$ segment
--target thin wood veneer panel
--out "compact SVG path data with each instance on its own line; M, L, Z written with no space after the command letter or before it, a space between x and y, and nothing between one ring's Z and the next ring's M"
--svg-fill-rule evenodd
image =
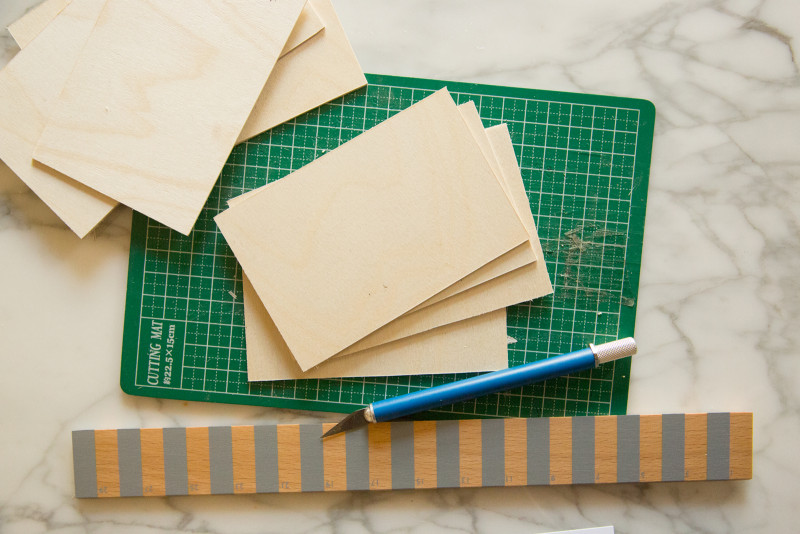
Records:
M319 437L331 424L277 425L256 426L245 432L237 432L235 427L216 427L219 435L233 435L234 445L219 454L207 454L209 429L149 429L147 435L159 432L185 435L183 442L144 438L145 430L141 431L141 463L121 453L124 436L136 435L134 430L81 430L72 433L76 497L141 496L141 488L119 483L124 473L135 479L135 469L144 470L148 458L163 458L163 470L175 478L176 495L222 493L269 493L291 491L337 491L488 486L504 486L707 480L739 480L752 478L752 413L717 413L713 414L670 414L658 420L673 420L663 428L663 441L688 450L695 441L709 443L706 453L693 459L698 468L692 473L673 472L671 477L651 477L638 474L632 479L616 475L617 458L628 463L652 452L648 444L644 450L631 450L618 440L605 441L606 432L595 433L595 440L575 440L575 429L612 428L619 426L635 431L657 418L629 415L605 417L603 424L598 417L395 422L374 424L362 429L320 441ZM247 478L243 483L219 484L208 483L210 473L238 473L243 450L246 461ZM680 422L699 415L715 422L711 427L689 436ZM652 473L668 473L675 458L659 453L663 465ZM527 464L531 461L548 468L546 476L532 476ZM530 440L524 436L536 422L538 439ZM269 468L258 469L259 458L272 458ZM595 476L588 470L587 459L593 459ZM536 447L540 443L559 445L557 449ZM196 472L200 472L199 484L195 484ZM145 496L159 493L144 491Z
M340 355L355 354L363 350L435 328L522 302L539 298L553 292L536 229L531 214L530 221L525 224L528 232L528 240L539 260L412 313L403 315L342 351ZM511 148L511 141L506 125L500 125L486 130L498 161L499 168L509 182L519 182L519 186L511 187L511 195L517 205L530 207L513 150L503 149L504 144Z
M414 374L433 374L488 371L506 368L508 364L506 316L505 308L493 312L369 349L354 355L335 358L322 363L306 372L302 371L290 351L245 275L243 281L248 380L253 381L366 376L390 376Z
M71 0L46 0L31 10L9 26L8 29L18 46L24 48L67 6L73 1ZM324 26L322 21L313 6L307 2L302 11L281 53L281 57L323 30Z
M106 0L75 0L72 6L68 0L48 0L16 21L9 29L20 47L25 49L41 32L45 35L31 49L19 54L5 72L0 74L0 118L0 156L14 171L79 237L83 237L93 228L116 206L117 202L54 170L32 161L34 148L45 126L51 103L56 99L94 26ZM306 4L282 52L283 57L290 51L318 34L324 27L312 5ZM51 29L45 31L53 20L57 20ZM8 83L13 78L17 83Z
M506 273L535 261L536 256L534 247L529 243L523 243L483 266L414 308L412 312L431 305ZM507 179L502 173L496 158L492 150L488 136L482 125L481 119L473 102L469 101L457 107L501 186L519 214L519 198L511 199L511 190ZM227 201L230 207L272 186L275 181L260 188L248 192ZM523 209L527 210L527 218L532 219L524 187L520 179L522 190Z
M468 130L447 90L441 90L216 216L215 220L302 370L308 370L529 238L524 228Z
M0 73L0 157L22 181L26 183L79 237L83 237L113 209L115 201L60 173L32 161L36 144L46 125L47 119L104 5L106 0L75 0L62 11L44 30L10 61Z
M533 263L537 258L534 247L530 242L526 242L489 263L413 309L415 311L431 305L521 267ZM519 211L519 198L515 199L512 195L512 191L509 182L514 176L506 177L499 165L498 160L494 153L488 136L474 102L469 101L458 106L460 112L467 125L498 180L524 224L523 216ZM527 212L528 217L532 217L524 186L520 180L522 187L522 209ZM535 227L532 233L526 226L530 234L535 234Z
M239 135L237 142L241 142L286 121L365 85L366 79L330 0L309 0L309 4L314 10L325 26L324 30L294 49L276 64Z
M8 30L12 37L20 48L25 48L58 14L70 4L71 0L45 0L12 24L8 26Z
M507 347L504 326L505 316L500 317L491 312L463 321L458 320L448 323L446 305L461 302L451 300L430 311L410 326L420 328L420 333L407 335L401 330L394 331L400 337L350 355L336 357L304 373L294 360L289 349L245 275L243 283L249 381L358 376L389 376L411 374L433 374L497 370L507 366ZM495 164L503 175L503 184L519 181L519 186L512 186L508 189L515 191L514 203L529 206L507 130L503 127L494 127L491 134L503 158ZM497 295L508 300L508 292L499 288L497 283L510 281L512 290L525 285L525 279L532 279L534 294L529 291L522 294L536 298L542 292L552 291L543 259L537 269L532 267L500 280L491 286L488 301L497 302ZM529 207L523 222L531 225L533 240L520 246L535 246L541 258L541 250ZM255 194L257 189L231 200L229 205L234 205ZM467 298L488 298L475 289ZM425 328L427 320L435 326L429 329ZM438 328L437 319L448 326ZM477 309L469 305L467 312ZM271 187L275 182L260 189ZM455 313L464 313L457 309Z
M535 248L531 242L525 242L480 268L414 308L408 314L424 308L528 264L533 263L536 259ZM476 108L472 101L457 106L460 112L501 186L519 214L520 209L527 211L524 218L519 216L531 235L536 235L535 226L528 226L527 220L533 221L527 197L520 177L518 186L513 190L517 197L512 198L512 186L508 183L514 179L514 174L506 170L507 178L503 173L491 146L487 133L484 129ZM272 186L275 181L262 187L228 200L229 206L233 206ZM515 154L508 138L508 148L515 162ZM495 140L501 143L506 140ZM509 156L507 151L504 155Z
M313 6L310 2L306 2L295 24L279 57L281 58L296 48L321 32L324 28L324 24Z
M243 297L245 313L248 381L369 376L392 376L414 374L435 374L490 371L508 367L505 309L499 310L386 344L362 351L354 355L340 357L326 361L304 373L298 365L247 277L243 274ZM233 206L263 189L271 186L273 183L230 200L229 205ZM512 250L508 254L528 245L524 244ZM475 272L480 272L490 264Z
M61 94L34 153L33 158L186 235L190 231L220 171L297 20L305 2L301 0L270 2L243 0L233 4L219 0L187 0L180 2L149 2L142 0L108 0Z
M309 0L304 7L258 100L236 142L241 142L316 107L365 85L366 79L336 14L330 0ZM40 7L50 4L47 8L47 17L39 15L36 10L31 11L13 24L15 31L13 36L21 47L25 46L57 15L56 8L68 4L68 0L47 0ZM328 26L327 30L318 10L325 14ZM295 52L287 59L288 52Z

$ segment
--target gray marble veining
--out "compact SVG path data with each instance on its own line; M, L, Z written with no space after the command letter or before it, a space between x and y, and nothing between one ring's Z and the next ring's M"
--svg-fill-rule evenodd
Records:
M0 322L3 335L0 382L0 530L31 533L46 530L108 532L541 532L613 523L620 532L795 532L795 502L800 486L796 448L799 441L800 317L800 89L797 42L800 37L800 3L791 0L548 2L454 0L449 2L340 0L334 3L366 72L650 98L657 113L636 332L641 352L632 369L629 413L755 411L755 459L753 481L419 491L86 501L73 500L70 430L80 428L231 424L241 422L334 420L331 416L240 406L204 405L124 396L117 384L131 212L119 207L95 233L80 242L4 165L0 165ZM0 26L7 26L36 0L4 0L0 7ZM17 53L8 33L0 33L0 65Z

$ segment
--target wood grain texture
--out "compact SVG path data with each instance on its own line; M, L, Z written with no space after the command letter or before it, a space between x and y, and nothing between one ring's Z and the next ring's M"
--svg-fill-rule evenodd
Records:
M644 482L657 481L661 479L662 473L662 419L661 415L644 415L640 417L640 481Z
M67 10L71 0L47 0L9 26L9 30L21 48L27 47L40 33L44 33L40 43L19 57L9 71L0 75L0 144L0 158L10 163L16 173L79 237L83 237L93 228L116 206L117 202L52 169L32 162L34 148L45 126L50 103L56 99L90 34L106 0L78 0ZM312 6L306 4L282 52L282 56L321 32L324 24ZM9 84L5 76L17 78L17 84ZM45 31L49 24L57 19L52 28ZM22 98L23 93L30 98Z
M752 479L752 475L753 463L752 459L753 437L753 413L734 412L730 416L730 479Z
M387 490L392 488L391 453L391 427L389 423L369 424L368 431L369 461L369 484L370 490Z
M283 57L290 52L313 37L319 34L324 28L324 23L311 3L307 2L303 8L280 54L279 59Z
M51 169L34 163L32 159L36 144L45 127L54 105L104 5L106 0L77 0L65 8L42 32L11 60L0 73L0 157L18 177L40 197L79 237L83 237L103 219L116 205L115 201Z
M685 441L684 458L685 480L705 480L707 477L707 414L700 413L698 414L686 414L685 419Z
M108 0L51 114L34 153L34 159L178 231L188 235L220 171L293 28L305 1L285 0L278 2L243 0L233 4L219 0L188 0L172 3L137 0Z
M527 420L521 419L506 419L505 426L504 444L505 450L505 485L510 486L527 485Z
M500 332L499 318L493 312L426 331L355 353L350 357L336 357L302 374L279 332L244 275L244 297L248 367L248 381L349 376L386 376L422 373L428 374L495 370L507 366L507 349L499 337L505 338L505 331ZM507 129L491 128L494 144L507 143L507 149L499 148L502 160L495 163L503 174L503 182L515 192L514 203L529 206ZM515 288L524 284L523 277L533 279L531 296L553 291L543 259L538 265L532 265L524 271L507 278L517 282ZM529 231L534 238L516 248L530 246L542 253L534 224ZM255 190L230 200L230 205L234 205L253 195ZM527 228L532 224L532 216L528 207L528 216L522 219ZM478 273L496 262L496 260L472 274ZM493 298L477 295L492 302L496 302ZM425 325L424 317L416 324ZM501 290L495 288L495 292L502 295ZM492 151L491 159L497 158ZM401 329L397 335L404 336ZM463 113L463 105L458 109Z
M342 433L322 440L323 452L324 486L324 491L341 491L347 489L346 456L346 435ZM323 433L331 429L336 423L324 423L322 426Z
M340 355L350 354L448 324L519 303L539 298L553 291L540 243L532 217L527 196L507 129L503 125L485 130L506 182L518 184L510 187L511 197L521 208L526 205L529 219L525 224L528 235L527 243L533 248L535 257L539 260L487 281L473 288L463 291L432 305L411 313L405 314L345 349Z
M33 9L29 11L8 27L9 32L19 47L24 48L67 6L73 1L71 0L45 0ZM298 46L320 33L324 28L324 24L311 3L307 3L303 8L290 35L280 55L282 57Z
M527 440L531 419L506 419L486 432L486 420L457 420L458 448L452 438L442 439L442 424L432 421L382 423L369 425L365 443L348 456L348 435L341 434L317 443L318 432L332 428L333 423L266 425L262 427L230 427L232 439L231 456L208 453L209 428L134 430L141 438L142 472L151 471L159 456L166 472L190 477L189 486L173 487L172 495L212 493L211 484L194 485L192 477L201 472L206 481L209 473L221 473L242 458L246 458L239 468L234 467L234 480L242 481L252 461L255 434L277 436L277 440L268 444L277 459L277 482L267 483L273 475L266 474L260 487L250 481L221 488L223 493L245 493L291 491L343 491L348 489L347 476L368 465L370 483L356 482L349 489L392 489L394 471L397 488L452 487L458 472L460 487L495 485L505 476L505 485L533 485L568 484L573 482L573 463L580 469L580 451L573 452L573 444L587 453L586 443L573 443L573 417L554 417L545 419L544 434ZM596 467L613 474L603 463L615 461L632 451L612 434L622 420L644 424L645 453L655 447L660 450L662 442L676 444L686 438L685 450L692 462L701 455L692 443L710 443L715 439L707 436L709 414L670 414L671 424L660 415L638 416L594 416L593 420ZM131 465L120 465L120 446L124 448L125 438L116 430L82 431L73 433L74 461L89 460L91 475L89 485L76 479L83 489L78 495L88 497L159 495L158 491L145 491L124 481L138 478ZM726 441L718 441L702 454L704 464L730 466L730 480L752 478L752 413L722 413L712 415L724 423ZM692 475L674 477L675 458L667 448L662 455L663 469L656 470L646 467L653 477L645 473L646 482L663 481L653 475L662 472L669 481L708 479ZM549 468L549 477L527 478L526 461L533 461ZM168 433L186 436L186 443L157 437ZM595 483L618 482L601 474L594 479ZM549 439L545 449L536 445L539 436ZM504 439L505 448L501 452L493 438ZM729 478L727 472L711 478L717 480ZM91 439L75 439L75 434L84 437L91 432ZM617 448L612 455L607 452L616 441ZM153 479L142 475L142 485ZM672 423L685 419L686 425ZM494 455L503 453L503 461Z
M71 0L45 0L10 25L7 28L12 37L21 49L27 47L30 42L63 10L70 4Z
M366 85L366 79L330 0L309 0L309 4L315 11L325 27L321 32L294 49L276 64L239 135L237 142L241 142L338 97Z
M508 363L506 313L504 309L432 330L355 354L331 359L303 373L300 368L245 275L243 281L248 381L365 376L393 376L413 374L432 374L487 371L506 368Z
M149 429L142 429L140 433L141 447L142 481L142 494L146 496L162 496L166 494L165 479L163 435L163 429L159 428L151 428Z
M617 416L597 416L595 419L595 481L598 483L612 483L617 481Z
M555 417L549 419L550 439L550 484L572 484L572 417Z
M244 426L231 426L231 433L232 466L233 474L233 481L234 493L256 493L256 471L254 427L250 425Z
M521 267L532 263L537 259L533 243L525 242L488 263L417 306L406 313L412 313ZM514 193L521 196L511 199L512 190L509 181L514 181L514 174L507 172L508 178L502 172L486 131L482 125L481 119L473 102L469 101L458 106L459 111L501 186L519 215L520 202L527 211L527 217L532 221L532 215L521 177ZM275 181L262 187L243 194L228 201L228 206L233 206L272 186ZM531 230L526 226L530 234L536 235L535 227ZM515 159L509 137L508 141L511 154ZM498 143L506 140L497 139ZM507 151L503 156L509 156Z
M532 263L537 259L534 245L530 242L525 242L488 263L417 306L406 313L411 313L431 305L521 267ZM520 206L527 211L527 219L520 218L523 223L528 219L533 220L527 196L521 179L513 186L508 183L516 178L513 173L506 171L507 178L502 172L486 131L482 125L481 119L473 102L469 101L458 106L459 111L501 186L519 215ZM233 206L272 186L275 181L258 189L250 191L228 201L228 206ZM509 136L507 150L503 155L508 157L508 150L511 150L511 157L515 158ZM529 234L536 235L535 225L532 229L526 224ZM514 194L519 195L511 200L512 189L515 185ZM505 142L506 140L496 138L496 142Z
M301 491L301 461L299 425L279 425L277 428L278 472L279 492L297 492Z
M418 489L437 487L437 456L436 425L436 421L414 421L414 487Z
M96 468L97 478L97 497L118 497L120 493L119 468L117 430L95 430L95 439Z
M530 241L522 244L487 264L414 308L412 312L431 305L521 267L533 263L537 258L534 246ZM486 130L483 125L474 102L468 101L458 106L459 111L506 195L523 223L523 219L519 212L521 202L522 209L527 211L527 216L533 219L523 184L520 178L519 185L523 187L521 197L512 198L512 186L508 183L514 179L513 174L502 171ZM512 155L516 161L509 138L507 147L512 151ZM535 235L535 227L532 233L529 229L529 235ZM513 193L519 195L519 187Z
M467 419L459 421L459 459L460 487L478 487L482 485L482 444L481 419Z
M446 90L441 90L218 215L214 218L301 368L306 370L318 364L529 238Z
M210 451L208 427L190 427L186 429L186 467L187 465L188 494L211 494L210 469Z

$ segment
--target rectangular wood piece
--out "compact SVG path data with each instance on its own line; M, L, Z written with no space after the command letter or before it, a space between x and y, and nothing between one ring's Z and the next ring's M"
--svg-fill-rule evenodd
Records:
M216 216L215 220L302 370L319 364L450 285L528 239L525 230L447 92L441 90Z
M16 77L37 83L33 88L25 82L9 91L0 80L0 91L5 91L6 102L15 104L11 109L14 117L1 122L18 138L1 143L6 149L0 149L0 159L7 159L20 177L79 237L83 237L92 229L117 205L116 201L50 168L32 162L33 151L46 123L50 102L56 99L107 0L76 0L71 7L69 0L47 0L10 25L9 30L20 47L25 49L41 32L45 34L31 52L21 55L12 69L37 70L38 77ZM259 104L253 109L243 129L251 137L330 100L364 85L366 81L329 0L314 0L330 21L331 28L323 33L324 23L311 1L305 5L258 100ZM22 91L34 97L21 105L15 91ZM328 69L324 77L313 71L315 67ZM54 28L45 32L51 22L57 18ZM302 51L286 56L303 44ZM10 134L0 132L0 139ZM313 38L315 43L306 45Z
M299 115L363 86L367 83L363 72L330 0L309 0L307 8L312 7L324 26L324 30L294 48L277 62L239 135L237 142L242 142Z
M69 5L72 0L45 0L39 4L13 23L8 26L8 30L12 37L21 49L26 47L59 13Z
M245 274L243 279L248 368L249 381L354 376L386 376L410 374L429 374L496 370L506 366L506 346L496 341L506 333L498 331L495 312L476 316L484 309L494 309L515 303L515 299L541 296L552 291L545 263L541 258L535 266L531 262L542 253L531 211L507 128L503 126L480 131L487 147L495 149L486 158L493 170L501 175L498 179L514 205L530 236L529 240L426 301L410 312L345 350L342 354L353 354L349 359L339 355L304 373L295 362L288 347L261 303ZM470 128L471 133L476 137L475 120L481 122L474 107L462 104L458 108ZM503 278L504 274L518 266L518 259L506 257L527 247L531 252L520 265L529 264L525 270ZM446 299L476 286L480 286L460 300ZM235 205L254 194L255 190L231 200L230 205ZM412 317L407 316L438 302L442 303ZM480 284L499 277L496 282L487 287ZM464 321L458 320L461 315L471 316ZM511 282L510 286L503 288L504 282ZM458 308L449 312L449 305ZM367 349L356 349L375 344Z
M527 211L525 227L529 238L524 243L531 246L536 261L490 279L478 285L411 313L405 314L345 349L340 355L350 354L448 324L544 296L553 292L540 243L533 220L528 200L506 125L502 125L485 130L505 179L510 184L508 197L523 213Z
M0 157L9 167L79 237L83 237L103 219L116 205L116 201L52 169L33 162L35 148L61 92L102 9L106 0L76 0L69 5L42 30L41 34L16 55L0 72Z
M384 376L490 371L508 367L506 312L504 309L448 325L350 355L330 359L305 372L301 370L245 274L243 282L247 352L247 372L249 381L343 377Z
M233 4L219 0L190 0L174 3L156 3L139 0L108 0L52 111L34 153L34 159L184 234L188 234L242 129L303 8L305 0L283 0L279 2L243 1Z

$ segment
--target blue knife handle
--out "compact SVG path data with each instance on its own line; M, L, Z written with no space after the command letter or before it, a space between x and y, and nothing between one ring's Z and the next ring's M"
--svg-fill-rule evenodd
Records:
M415 413L505 390L595 367L595 355L590 348L580 350L543 360L501 370L391 398L371 403L376 422L387 421Z

